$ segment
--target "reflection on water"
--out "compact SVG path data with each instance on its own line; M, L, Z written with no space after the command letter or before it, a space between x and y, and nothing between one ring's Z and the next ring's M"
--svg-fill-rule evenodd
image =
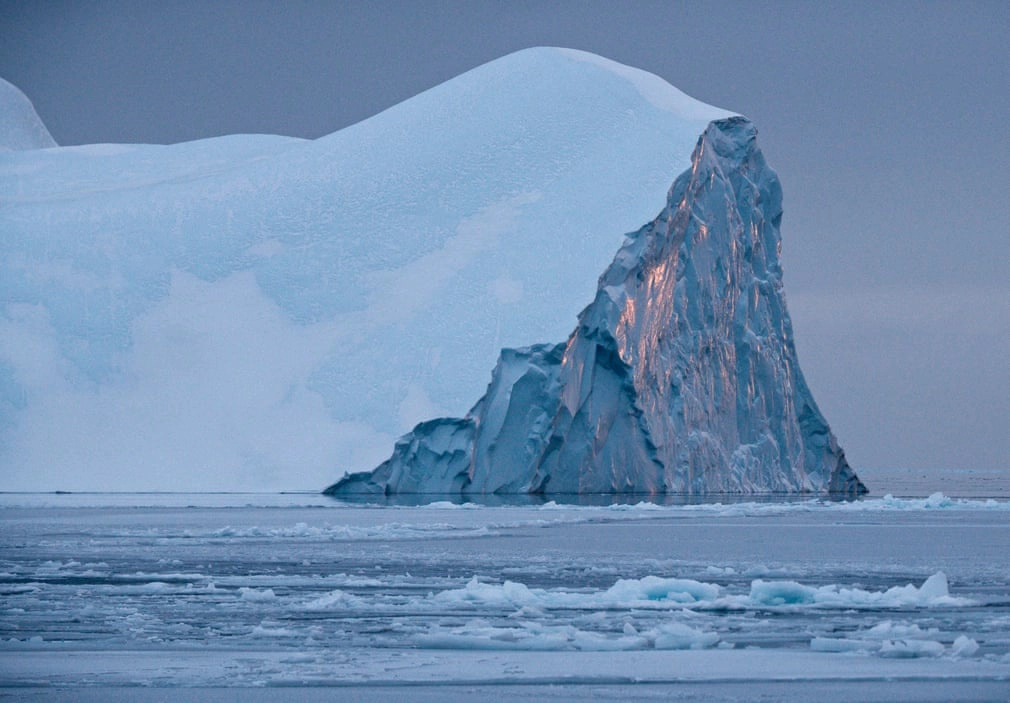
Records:
M459 505L468 503L484 506L538 506L553 502L559 505L588 506L634 505L642 502L663 506L751 503L780 503L808 501L815 497L831 503L880 498L887 495L903 498L924 498L938 492L952 498L981 498L1010 499L1010 469L953 469L935 470L890 468L886 469L862 469L857 473L869 489L869 494L857 498L808 494L769 493L757 494L715 493L706 495L625 493L621 494L555 494L550 496L523 494L468 495L464 497L457 494L404 494L389 496L378 494L345 495L333 502L363 505L396 506L408 507L443 502Z
M473 504L489 507L535 507L548 504L602 507L646 503L664 506L753 503L784 503L808 501L816 497L827 502L853 500L806 494L711 494L704 496L680 494L649 495L641 494L504 495L471 496L428 494L388 496L364 494L358 497L344 496L338 499L315 492L296 491L277 493L177 493L163 492L133 493L56 491L47 493L0 492L0 507L203 507L338 507L342 505L408 507L444 502L456 505ZM859 476L870 490L869 494L854 500L879 499L889 494L899 498L925 498L938 492L953 498L1010 500L1010 469L951 469L937 470L880 468L859 469Z

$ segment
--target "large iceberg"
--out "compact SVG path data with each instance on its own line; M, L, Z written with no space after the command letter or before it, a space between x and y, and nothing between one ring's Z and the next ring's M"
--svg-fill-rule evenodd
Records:
M392 457L371 472L347 476L326 491L337 496L388 494L615 494L811 493L853 495L865 492L816 405L799 368L783 291L780 261L781 187L756 144L756 130L744 117L714 120L698 140L690 166L670 188L666 206L654 220L629 236L599 280L597 292L566 343L503 350L486 393L463 419L438 419L422 423L397 442Z
M475 69L352 127L313 141L262 135L238 135L173 145L54 146L25 97L5 83L0 88L0 201L0 490L236 490L319 489L345 470L364 471L383 461L396 438L427 417L463 415L482 391L501 348L565 338L626 233L652 218L664 199L672 176L689 167L691 151L708 122L731 114L692 99L650 74L583 52L544 48L525 50Z

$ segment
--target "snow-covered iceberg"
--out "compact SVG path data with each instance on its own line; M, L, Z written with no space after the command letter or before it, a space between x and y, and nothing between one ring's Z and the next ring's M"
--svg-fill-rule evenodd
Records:
M56 143L35 110L30 100L15 86L0 77L0 152L29 150L55 147Z
M566 343L503 350L486 393L464 418L425 421L397 442L392 457L371 472L349 475L326 490L333 495L420 493L470 495L498 493L575 494L598 493L817 493L853 495L865 492L816 405L799 368L783 291L780 261L781 187L757 146L754 126L742 116L713 121L699 139L689 169L677 178L660 215L629 236L599 280L598 291Z
M427 417L463 415L483 390L501 348L566 338L625 233L654 217L674 175L688 167L691 151L708 122L731 114L693 100L655 76L583 52L542 48L522 51L475 69L352 127L312 141L275 136L237 135L169 146L110 144L0 152L0 490L267 490L324 487L344 470L367 470L383 460L397 437ZM6 148L51 146L24 95L0 89L0 132Z

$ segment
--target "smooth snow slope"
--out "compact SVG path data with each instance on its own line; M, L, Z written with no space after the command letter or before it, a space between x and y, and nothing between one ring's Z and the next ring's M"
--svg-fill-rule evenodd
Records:
M57 145L36 112L30 100L14 85L0 78L0 152L49 148Z
M707 123L730 113L698 103L652 75L582 52L541 47L519 52L480 67L356 125L315 141L245 135L174 145L100 145L0 154L0 489L253 490L321 488L344 470L367 470L387 456L395 438L425 417L462 413L483 391L500 348L565 337L624 237L662 209L670 181L688 166L691 149Z

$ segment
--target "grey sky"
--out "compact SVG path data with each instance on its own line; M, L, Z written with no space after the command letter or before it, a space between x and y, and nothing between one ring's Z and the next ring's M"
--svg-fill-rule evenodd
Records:
M765 155L782 178L785 194L784 242L787 292L794 318L800 359L817 399L856 467L1010 468L1010 3L891 3L457 2L20 2L0 1L0 75L25 91L59 143L170 142L237 132L263 132L315 137L346 126L483 62L530 45L557 45L583 49L653 72L700 100L745 114L756 121Z

